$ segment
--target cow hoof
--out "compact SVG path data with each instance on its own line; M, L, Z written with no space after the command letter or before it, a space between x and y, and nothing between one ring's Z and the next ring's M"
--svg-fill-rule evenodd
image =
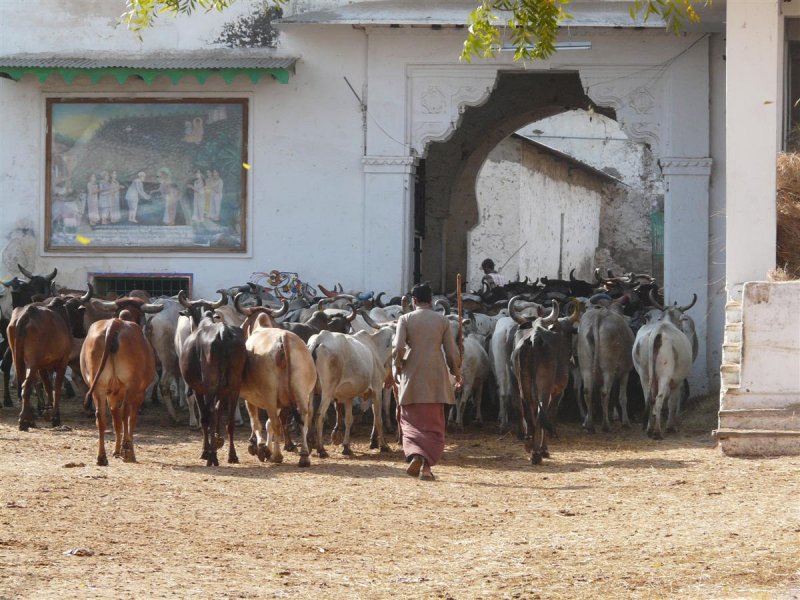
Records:
M525 451L530 453L533 449L533 441L532 439L529 439L525 440Z
M622 428L628 430L626 429L630 429L630 423L628 422L623 422L621 425Z
M658 432L654 432L652 438L653 436L653 439L658 441L663 440L663 437L660 431Z
M51 421L51 424L53 427L57 427L61 425L61 422L60 415L54 415Z
M333 431L331 435L331 441L332 445L340 445L343 441L343 433L340 431Z
M666 432L669 433L677 433L677 428L673 426L669 427L669 425L666 429Z
M546 459L548 459L550 458L550 454L548 450L543 450L542 453L542 457Z
M223 447L225 442L224 443L224 438L220 436L215 436L214 443L214 444L217 450Z
M97 466L108 466L108 460L106 455L102 455L104 456L99 456L97 459Z
M308 455L301 455L298 463L299 467L310 467L311 464L310 459Z
M297 447L295 443L291 442L287 442L284 446L284 450L288 452L293 452L297 450Z
M238 464L239 462L237 455L233 454L234 455L229 455L228 459L228 463L231 464Z
M116 451L112 453L112 456L115 458L121 458L122 455L121 452Z
M342 455L348 456L352 456L354 454L349 446L350 445L345 445L342 450Z
M123 462L128 463L135 463L137 462L135 456L135 455L132 451L130 452L126 452L123 456Z
M391 448L387 445L385 445L380 447L380 452L382 453L386 453L391 452Z
M319 458L323 459L328 458L329 458L329 453L325 450L318 450L317 454Z
M35 423L31 421L24 420L20 420L19 423L19 430L22 431L28 431L30 427L35 427Z
M213 466L219 466L219 462L217 457L216 454L212 454L207 460L206 466L208 467Z
M258 459L263 462L269 458L271 453L269 449L264 444L258 446L256 451Z
M532 465L538 465L542 463L542 455L543 454L535 452L531 454L530 461Z
M378 449L379 447L379 445L377 439L371 439L370 445L369 448L372 449Z
M602 431L605 433L611 432L610 431L610 426L606 424L605 423L602 427Z
M252 456L256 456L257 452L257 448L255 444L250 444L247 449L249 454Z
M275 464L281 464L283 461L283 457L281 454L277 454L270 457L270 462L274 463Z
M206 450L204 450L201 455L200 459L203 460L207 460L209 459L211 455L210 451Z
M483 423L482 421L475 421L474 424L477 428L482 428L484 424Z

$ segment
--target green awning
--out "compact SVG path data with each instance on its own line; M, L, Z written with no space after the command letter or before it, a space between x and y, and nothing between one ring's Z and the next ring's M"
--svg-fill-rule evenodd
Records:
M228 85L238 76L246 76L254 85L265 76L269 76L281 83L286 84L294 70L297 58L268 56L256 57L227 57L198 55L175 58L98 59L27 56L0 57L0 76L19 81L24 75L32 74L42 83L54 75L61 76L66 84L70 84L79 76L87 75L92 84L96 84L106 77L112 77L121 85L133 76L150 85L158 76L166 76L172 84L177 84L186 77L193 78L202 85L211 75L220 75Z

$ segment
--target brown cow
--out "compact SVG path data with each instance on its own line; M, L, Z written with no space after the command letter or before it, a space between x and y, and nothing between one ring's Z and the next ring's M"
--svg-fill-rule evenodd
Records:
M22 388L21 409L19 420L19 430L26 431L35 424L30 403L30 397L38 376L44 384L49 404L53 406L52 422L54 426L60 425L60 398L67 366L69 362L72 345L72 337L65 318L56 311L42 303L37 303L14 309L7 330L7 335L17 379ZM50 378L50 371L55 371L55 385Z
M99 436L97 466L108 466L104 441L106 422L106 403L111 411L115 433L115 457L122 457L125 462L136 462L132 439L136 424L139 410L144 400L146 391L155 376L155 359L153 351L134 315L123 309L118 318L97 321L90 327L81 352L80 362L82 375L89 387L84 406L88 408L93 400L96 407L96 420Z
M242 327L247 337L247 366L240 393L245 400L251 422L252 433L249 451L263 461L268 458L277 463L282 462L280 440L282 432L287 438L286 418L293 406L301 415L302 431L299 467L309 467L308 427L311 421L313 396L317 375L311 353L301 338L292 332L276 328L273 318L281 314L264 307L241 308L236 301L237 308L248 315ZM258 408L265 409L269 417L269 430L265 442Z

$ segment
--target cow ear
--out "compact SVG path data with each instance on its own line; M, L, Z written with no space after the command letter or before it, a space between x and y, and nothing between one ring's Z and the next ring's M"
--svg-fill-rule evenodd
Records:
M182 316L189 317L189 313L187 310L183 310L178 312L179 316Z

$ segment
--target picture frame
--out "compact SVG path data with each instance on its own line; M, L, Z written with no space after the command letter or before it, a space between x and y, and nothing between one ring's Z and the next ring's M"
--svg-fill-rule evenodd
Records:
M248 98L47 98L46 119L45 251L62 253L109 252L140 252L241 253L247 252L247 233Z

